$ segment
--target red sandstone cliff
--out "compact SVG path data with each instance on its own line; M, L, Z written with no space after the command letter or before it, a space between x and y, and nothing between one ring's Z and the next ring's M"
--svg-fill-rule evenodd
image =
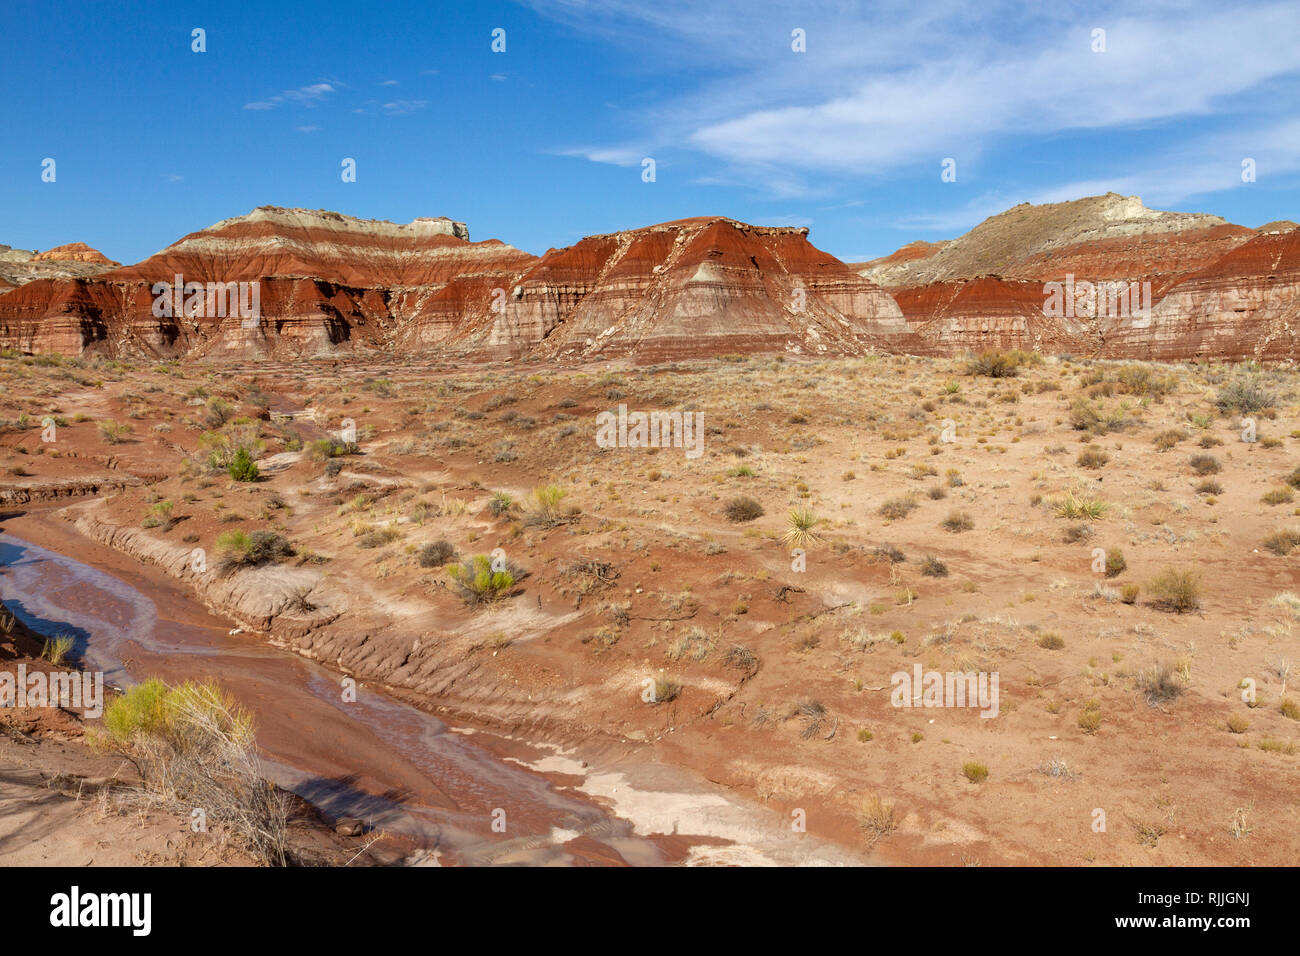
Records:
M1255 230L1226 223L1218 217L1148 210L1137 197L1111 195L1037 207L1025 203L989 219L956 240L933 244L912 243L890 256L856 266L861 273L887 285L923 344L920 351L937 354L992 348L1016 348L1117 358L1294 357L1287 316L1297 290L1285 278L1267 279L1269 272L1286 272L1267 264L1262 248L1274 248L1295 226L1283 221ZM1048 283L1134 283L1135 298L1152 304L1150 315L1115 310L1073 315L1050 314Z
M532 346L535 355L561 358L624 355L650 360L739 352L774 351L808 354L858 354L871 349L906 348L912 339L898 307L886 293L807 241L807 228L760 228L725 218L702 217L585 239L571 247L548 252L512 289L504 315L493 325L490 343Z
M1296 225L1282 220L1253 231L1210 216L1150 211L1136 198L1111 194L1070 203L1016 207L951 242L909 244L885 259L850 267L810 244L806 229L756 227L722 217L702 217L588 238L538 258L498 241L470 242L464 225L447 219L418 219L405 225L357 219L329 212L264 207L189 235L137 265L114 269L103 256L79 243L38 255L0 247L0 266L27 269L16 282L0 268L0 346L35 352L219 359L312 357L370 351L425 352L467 357L584 359L622 355L645 361L763 350L811 355L887 350L947 355L990 348L1018 348L1109 357L1164 358L1293 358L1299 284ZM1147 315L1052 314L1046 286L1069 276L1080 282L1130 281L1149 286L1152 309ZM192 300L156 291L179 277L207 289ZM256 288L257 316L251 321L237 310L236 294ZM71 269L35 279L30 269Z

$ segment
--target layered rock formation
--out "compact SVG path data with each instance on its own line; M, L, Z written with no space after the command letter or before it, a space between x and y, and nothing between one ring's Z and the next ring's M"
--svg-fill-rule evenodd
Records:
M997 275L1009 278L1062 279L1067 271L1089 280L1150 278L1172 268L1184 273L1212 261L1252 235L1252 230L1228 224L1218 216L1148 210L1137 196L1108 195L1046 205L1021 204L988 219L957 239L935 244L911 243L889 257L857 266L862 274L888 287L906 287L984 275Z
M989 219L956 240L932 244L913 243L884 258L856 266L861 273L887 285L921 340L923 352L942 354L991 348L1015 348L1114 357L1182 359L1208 355L1232 359L1260 354L1252 338L1261 333L1269 336L1264 352L1273 357L1287 355L1285 320L1290 295L1285 280L1265 280L1264 256L1248 253L1269 236L1288 236L1294 224L1279 221L1255 231L1212 216L1148 210L1137 197L1111 195L1042 206L1021 205ZM1229 300L1233 284L1260 302L1244 309ZM1104 304L1107 290L1127 290L1127 300ZM1052 283L1063 288L1068 305L1052 300ZM1097 294L1082 292L1091 285Z
M16 249L0 244L0 292L42 278L56 279L97 275L120 265L84 243L76 242L39 252Z
M172 357L237 358L319 356L390 347L407 325L436 325L439 296L456 300L454 290L486 277L499 286L524 271L536 258L497 241L470 243L465 225L446 219L417 219L407 225L357 219L330 212L262 207L247 216L232 218L187 236L140 263L83 280L32 282L7 294L0 306L0 343L25 350ZM199 300L190 300L187 283L198 283L205 289Z
M401 224L357 219L330 212L264 207L187 236L143 262L121 269L82 243L36 254L0 247L0 346L32 352L225 359L318 357L373 351L489 358L584 360L620 356L649 361L730 353L857 354L873 350L949 355L995 347L1110 357L1293 358L1298 286L1295 224L1282 220L1253 231L1211 216L1150 211L1136 198L1111 194L1070 203L1016 207L949 242L908 244L890 257L850 267L810 244L807 229L756 227L723 217L701 217L589 238L538 258L498 241L471 242L464 224L440 217ZM1121 281L1132 295L1117 312L1079 290ZM1055 282L1067 286L1055 309L1048 291Z
M1168 360L1199 358L1300 359L1300 228L1282 232L1260 230L1258 234L1213 263L1195 271L1174 285L1155 305L1148 325L1124 323L1107 338L1101 354Z
M571 247L548 252L513 288L503 317L494 325L490 344L536 345L537 356L564 358L624 355L650 360L734 352L779 351L808 354L858 354L871 349L905 349L912 339L899 309L886 293L807 241L807 228L762 228L729 219L704 217L671 222L633 231L589 237Z

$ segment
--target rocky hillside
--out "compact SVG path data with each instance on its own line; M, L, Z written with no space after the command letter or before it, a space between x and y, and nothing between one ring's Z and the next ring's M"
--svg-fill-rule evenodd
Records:
M119 265L85 243L75 242L39 252L16 249L0 244L0 293L39 278L55 279L94 275L106 272Z
M912 243L890 256L856 266L863 275L885 286L919 286L934 282L988 275L1029 279L1056 279L1069 272L1092 279L1151 278L1173 271L1185 272L1211 262L1251 236L1252 231L1211 215L1159 211L1146 208L1139 197L1111 194L1055 204L1032 205L1026 202L990 218L955 240L937 243Z
M911 335L896 304L886 293L807 241L807 228L763 228L720 217L705 217L665 223L648 228L586 238L570 248L550 251L515 285L495 337L536 344L539 356L569 358L624 354L650 360L732 352L772 351L811 354L856 354L870 349L906 348Z
M1294 358L1290 329L1300 291L1288 274L1284 249L1296 226L1285 220L1252 230L1209 215L1151 211L1136 197L1110 195L1039 206L1023 204L991 218L957 239L939 243L909 243L891 256L855 266L862 275L887 286L930 355L989 348L1016 348L1117 358ZM1107 308L1078 292L1071 308L1051 313L1048 283L1120 283L1131 292L1127 305Z
M915 242L874 263L849 266L811 245L806 228L758 227L723 217L701 217L591 237L538 258L497 240L473 243L463 222L422 217L404 225L310 210L264 207L195 232L136 265L118 268L81 243L40 254L0 249L0 347L78 355L221 359L332 357L368 353L435 353L457 358L582 360L623 355L643 362L731 353L856 354L874 350L945 355L989 348L1017 348L1121 358L1295 357L1290 330L1296 321L1295 224L1283 219L1253 231L1208 215L1151 211L1137 198L1112 194L1065 203L1015 207L949 242ZM1121 283L1132 290L1131 311L1085 308L1087 284ZM1048 292L1051 283L1071 283L1066 310L1051 311Z

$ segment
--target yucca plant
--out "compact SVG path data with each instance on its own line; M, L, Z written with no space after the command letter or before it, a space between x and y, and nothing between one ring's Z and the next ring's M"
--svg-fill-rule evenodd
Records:
M1058 516L1071 519L1103 519L1109 511L1111 505L1099 499L1085 498L1071 491L1053 505Z
M73 646L73 637L66 635L60 635L53 638L46 638L41 656L52 664L58 666L62 664L68 652Z
M818 520L811 509L801 508L790 509L788 520L790 526L783 536L784 543L796 547L802 547L820 540L814 530Z

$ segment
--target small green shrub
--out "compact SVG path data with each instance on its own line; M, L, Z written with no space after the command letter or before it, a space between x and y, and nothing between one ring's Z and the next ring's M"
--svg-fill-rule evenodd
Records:
M260 470L246 447L240 446L236 451L228 467L229 477L238 482L256 482L260 476Z
M508 561L504 563L501 570L493 570L493 559L487 555L480 554L465 560L460 564L451 566L449 572L458 595L471 606L494 602L508 596L515 585L524 575L519 567Z

